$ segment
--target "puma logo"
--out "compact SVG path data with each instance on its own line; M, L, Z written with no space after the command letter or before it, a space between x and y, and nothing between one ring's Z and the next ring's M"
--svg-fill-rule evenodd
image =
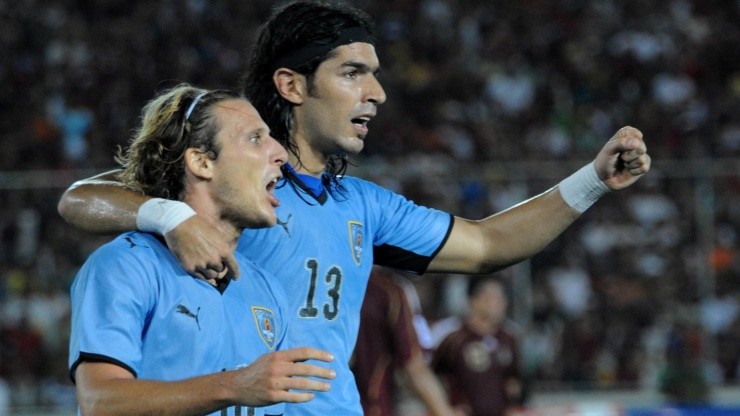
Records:
M195 320L199 330L200 332L201 328L199 322L199 314L200 308L199 306L197 310L195 315L186 307L180 304L177 307L177 312L185 315L194 319Z
M290 219L292 218L292 213L291 215L290 213L285 221L281 221L278 217L277 222L277 224L281 226L285 231L288 235L290 237L292 236L288 227Z

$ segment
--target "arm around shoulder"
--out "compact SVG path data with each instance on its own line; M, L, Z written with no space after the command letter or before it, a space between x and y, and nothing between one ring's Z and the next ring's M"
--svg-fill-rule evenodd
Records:
M139 207L150 198L125 187L117 178L118 169L89 178L78 181L73 184L63 193L58 204L58 212L69 224L84 231L103 234L110 233L118 233L137 229L136 220Z
M223 270L227 268L230 275L238 277L239 269L233 256L233 248L217 227L200 217L184 202L155 198L135 192L119 181L117 175L121 170L113 170L93 177L77 181L64 192L58 204L58 212L68 223L77 228L89 232L105 234L137 230L158 233L166 238L168 246L190 274L200 278L211 279L223 276ZM180 225L192 218L186 225Z

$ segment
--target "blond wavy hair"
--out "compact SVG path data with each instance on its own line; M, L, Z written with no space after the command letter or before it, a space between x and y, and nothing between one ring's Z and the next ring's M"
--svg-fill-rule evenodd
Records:
M144 106L141 118L142 122L126 150L119 149L115 159L123 168L118 178L129 188L150 196L171 199L183 199L185 170L184 159L185 151L189 148L197 148L209 155L213 161L217 159L220 149L216 136L220 128L213 111L214 106L224 100L244 98L235 92L226 90L206 90L197 88L187 84L180 84L159 94ZM201 95L191 110L188 118L186 114L196 98Z

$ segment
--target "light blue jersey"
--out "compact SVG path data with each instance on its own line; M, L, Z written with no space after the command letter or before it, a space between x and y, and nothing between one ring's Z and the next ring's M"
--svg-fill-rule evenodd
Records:
M389 266L422 274L431 260L446 240L452 225L452 215L440 211L417 206L403 197L377 185L354 177L344 177L340 182L343 189L315 198L296 184L287 183L275 190L281 205L277 208L278 225L269 229L245 230L236 249L275 275L284 284L289 300L287 315L291 320L288 336L292 346L310 346L332 352L337 359L329 365L337 371L337 378L331 382L331 391L317 394L311 402L299 404L286 404L286 415L363 415L359 395L349 363L356 342L363 299L373 263Z
M127 369L140 379L177 380L235 369L250 364L261 355L283 348L287 329L286 309L287 301L283 287L268 273L237 253L242 277L220 289L188 275L163 243L151 234L132 232L121 235L92 254L79 272L71 288L72 306L72 325L69 362L72 379L79 363L85 361L109 362ZM282 414L284 404L263 408L232 407L212 414L217 415L251 415Z

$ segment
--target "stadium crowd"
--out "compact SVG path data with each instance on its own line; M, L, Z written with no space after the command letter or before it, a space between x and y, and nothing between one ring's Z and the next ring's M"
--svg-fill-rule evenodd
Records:
M505 208L526 196L546 190L593 154L618 127L629 124L642 129L654 161L652 170L620 204L607 196L528 265L531 290L511 300L529 305L529 314L520 322L524 369L534 388L654 388L677 400L705 400L713 384L740 383L740 261L737 247L740 211L740 2L725 0L663 0L651 2L599 0L493 2L440 0L358 1L377 21L383 84L389 97L373 121L366 149L350 169L422 203L470 218ZM74 177L54 188L16 187L11 172L47 170L72 173L79 169L105 170L113 167L113 153L130 138L143 104L158 89L183 81L208 87L235 86L258 27L276 1L222 1L0 0L0 126L4 155L0 160L0 353L0 415L4 399L16 405L72 406L74 398L66 367L69 309L68 288L85 256L109 236L88 236L65 224L56 212L57 198ZM462 313L449 291L458 276L434 276L416 281L431 322ZM693 398L675 389L674 374L691 374L703 389ZM511 285L523 273L516 267L500 273Z

